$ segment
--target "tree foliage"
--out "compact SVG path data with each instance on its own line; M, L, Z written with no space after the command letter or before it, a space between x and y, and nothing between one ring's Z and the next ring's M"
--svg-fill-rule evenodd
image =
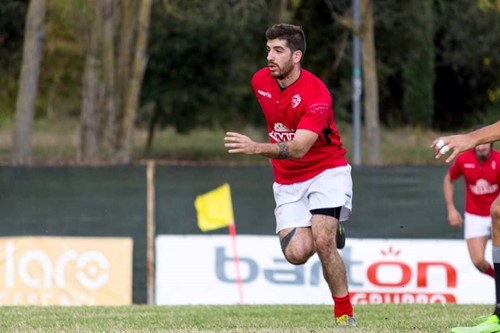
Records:
M160 2L155 5L149 50L150 56L148 69L146 74L143 98L144 103L153 103L154 119L161 125L172 125L182 134L200 126L207 127L223 126L241 116L252 121L252 113L257 109L248 103L250 75L260 66L265 65L263 33L267 24L261 14L266 8L265 3L257 1L247 3L252 5L236 8L226 1L193 1L197 6L187 6L185 2L171 3L165 8ZM255 60L261 55L260 64Z
M500 94L498 90L500 86L500 49L495 45L500 45L500 9L498 5L498 1L492 0L469 1L465 0L442 0L437 2L435 10L436 16L436 52L437 64L436 68L437 80L435 93L441 97L435 109L434 121L439 128L454 127L462 125L472 126L478 122L490 122L498 119L500 112Z
M434 99L433 92L435 79L434 68L434 42L433 5L432 0L410 0L405 4L404 11L405 16L412 27L406 37L405 48L406 52L406 61L403 65L402 72L402 76L404 80L403 110L404 116L410 124L428 127L432 124L433 111L434 107Z
M266 64L264 30L278 20L302 25L306 32L308 44L304 65L323 79L331 91L335 101L337 119L350 121L352 82L351 56L352 52L351 33L340 24L339 18L331 15L332 10L350 15L351 0L293 0L258 0L252 1L230 0L154 0L146 52L148 60L135 120L137 126L149 127L152 134L157 126L171 126L182 134L199 128L238 127L263 124L262 116L250 89L249 82L253 72ZM382 123L391 127L417 123L448 130L497 119L500 105L500 50L496 47L500 41L500 11L497 0L433 0L417 1L373 0L379 116ZM88 5L103 2L82 0L48 0L44 53L40 76L40 86L35 107L35 116L48 118L57 116L78 117L82 114L82 79L84 75L90 26ZM28 0L2 0L0 4L0 71L3 80L0 95L0 121L13 120L17 92ZM114 78L116 85L127 80L127 67L120 56L132 44L120 43L122 32L115 31L113 38L115 51ZM109 92L109 71L102 70L96 77L96 93ZM118 97L115 116L108 117L102 125L111 126L123 120L119 115L125 107ZM98 104L98 111L109 115L110 104ZM112 27L126 29L127 25L115 20ZM110 0L118 7L129 1ZM117 87L116 93L122 96L127 93ZM105 65L97 58L95 66ZM108 129L99 131L105 137Z
M23 42L25 21L29 0L4 0L0 5L0 76L2 79L2 89L0 89L0 123L12 119L14 113L17 91L18 87L17 82L19 78L19 73L22 56L22 48Z

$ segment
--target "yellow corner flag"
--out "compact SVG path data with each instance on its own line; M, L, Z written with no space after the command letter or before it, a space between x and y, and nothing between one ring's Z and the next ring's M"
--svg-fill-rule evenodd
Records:
M196 197L194 205L197 211L198 227L204 232L230 226L234 223L234 217L231 196L230 187L227 183L207 193Z

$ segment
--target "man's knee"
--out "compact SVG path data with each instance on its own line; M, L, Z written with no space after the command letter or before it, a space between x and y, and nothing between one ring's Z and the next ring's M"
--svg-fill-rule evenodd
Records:
M319 254L327 253L331 251L337 247L334 245L334 237L331 237L331 235L322 233L322 234L317 235L315 238L315 245L317 250Z
M309 258L315 253L314 248L311 237L308 235L304 234L303 230L299 230L296 228L295 228L281 232L280 237L281 247L284 255L288 262L295 265L305 264Z
M292 247L288 247L286 251L284 251L285 258L286 258L288 262L294 265L300 265L305 264L308 260L314 253L315 252L310 249Z

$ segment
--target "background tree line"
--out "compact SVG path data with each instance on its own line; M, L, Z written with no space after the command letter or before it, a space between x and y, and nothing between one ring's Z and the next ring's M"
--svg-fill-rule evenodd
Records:
M254 71L265 65L265 47L264 30L274 22L290 22L303 26L307 36L307 49L304 66L320 76L330 88L335 101L337 120L351 122L352 68L352 33L360 35L363 46L364 108L363 118L366 132L374 134L371 144L377 144L377 126L411 126L447 130L469 127L478 122L491 122L500 118L500 0L376 0L361 0L361 24L357 30L352 24L352 0L209 0L101 0L5 0L0 3L0 122L15 122L14 159L18 164L29 164L30 128L32 119L70 117L80 119L79 156L82 162L109 161L125 163L131 160L130 144L134 128L140 126L149 129L148 147L153 146L155 129L170 126L182 134L200 128L239 128L250 125L261 126L263 122L259 108L250 90L249 81ZM379 164L378 156L372 156L370 164ZM39 73L33 70L39 60Z

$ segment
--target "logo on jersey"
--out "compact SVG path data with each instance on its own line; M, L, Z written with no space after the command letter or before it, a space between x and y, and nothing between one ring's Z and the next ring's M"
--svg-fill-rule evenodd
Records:
M291 101L292 107L292 108L296 108L301 102L301 96L298 94L297 94L293 96Z
M498 189L498 185L496 184L489 184L487 180L483 179L478 179L478 180L475 185L471 185L470 188L472 192L473 193L477 195L481 195L493 193L497 191Z
M260 95L268 98L272 98L272 95L268 92L263 91L261 90L257 90L258 94L260 94Z
M294 137L294 131L291 130L286 126L282 123L275 123L274 126L273 131L269 133L269 135L274 141L279 142L283 142L292 140Z

